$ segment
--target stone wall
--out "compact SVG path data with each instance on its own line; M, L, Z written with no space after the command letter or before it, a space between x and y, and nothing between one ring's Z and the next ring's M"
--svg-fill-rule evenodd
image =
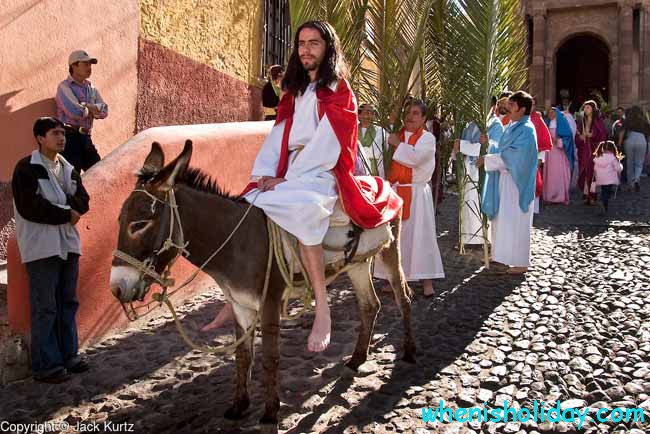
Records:
M137 133L152 126L258 120L262 118L261 104L262 4L260 0L218 0L207 2L200 0L171 0L163 2L156 0L140 0L141 22L138 69L139 73L138 102L136 128Z

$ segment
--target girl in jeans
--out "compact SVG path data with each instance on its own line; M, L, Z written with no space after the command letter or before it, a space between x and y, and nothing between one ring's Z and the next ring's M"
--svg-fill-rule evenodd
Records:
M594 154L594 173L596 186L601 186L601 199L604 212L608 212L608 207L609 199L615 186L619 185L619 176L624 167L620 162L622 157L619 152L614 142L610 141L603 141L598 146Z
M625 153L627 177L630 188L634 188L636 192L640 192L640 186L639 182L642 171L647 148L646 136L650 135L650 125L646 119L641 108L637 106L633 106L627 111L623 126L619 134L619 143L623 143Z

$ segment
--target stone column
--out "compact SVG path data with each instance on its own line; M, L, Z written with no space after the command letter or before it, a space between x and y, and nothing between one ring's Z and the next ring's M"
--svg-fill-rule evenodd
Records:
M618 58L618 67L619 71L618 78L618 104L627 107L633 103L632 88L632 66L633 44L633 9L630 0L622 0L619 4Z
M546 100L545 89L545 63L546 41L546 20L545 18L546 10L537 9L533 11L533 45L532 74L532 90L537 99L538 103L541 104Z
M640 80L640 93L639 97L646 110L650 104L650 2L646 2L643 4L642 15L641 40L641 60L640 65L641 69Z

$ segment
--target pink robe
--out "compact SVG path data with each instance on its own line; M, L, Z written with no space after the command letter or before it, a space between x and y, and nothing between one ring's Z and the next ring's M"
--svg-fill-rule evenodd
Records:
M553 120L549 129L551 134L553 146L547 154L544 166L543 187L543 198L545 202L552 203L569 204L569 194L571 174L569 164L563 145L562 139L556 136L556 124Z

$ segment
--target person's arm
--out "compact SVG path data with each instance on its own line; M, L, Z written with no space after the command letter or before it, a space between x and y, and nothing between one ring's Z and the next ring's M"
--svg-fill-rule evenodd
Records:
M16 208L19 214L26 220L42 224L59 225L71 222L71 210L54 205L38 193L38 179L36 175L27 165L23 165L19 163L14 172L12 178L12 191Z
M59 84L55 98L57 107L64 113L69 120L79 123L89 116L90 112L89 108L80 103L66 82Z
M83 185L81 176L79 174L76 170L72 170L72 179L73 183L76 183L76 190L73 195L67 194L67 204L73 209L82 215L88 212L89 208L89 196Z
M266 138L257 154L251 174L251 181L254 182L263 177L275 177L280 158L282 138L286 121L283 122L273 127L269 134Z
M620 148L623 143L625 134L625 130L622 126L619 131L618 137L617 140L618 140L616 144Z
M414 168L429 160L435 160L436 140L432 134L424 134L417 142L415 146L413 146L403 142L398 145L393 156L393 160L398 162L408 167Z
M104 102L98 89L94 88L91 88L94 95L94 105L97 110L94 114L93 112L93 117L97 119L105 119L108 115L108 105Z

